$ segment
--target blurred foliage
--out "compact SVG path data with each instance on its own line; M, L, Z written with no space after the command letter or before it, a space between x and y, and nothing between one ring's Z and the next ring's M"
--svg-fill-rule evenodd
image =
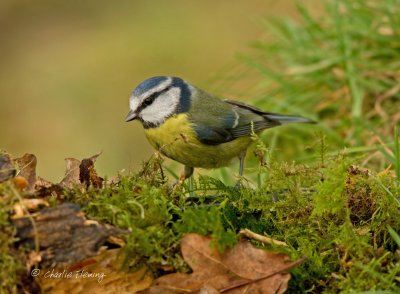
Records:
M298 160L309 159L304 152L316 147L320 131L325 135L328 148L335 151L345 147L348 153L370 152L363 162L382 168L387 162L383 153L376 149L393 145L393 127L400 122L400 84L400 44L399 40L400 16L400 1L396 0L384 1L345 0L341 1L323 1L325 8L320 14L313 13L298 1L299 20L277 18L272 21L269 17L265 22L265 29L274 35L270 40L254 42L255 52L238 55L243 65L236 65L228 71L228 76L223 72L215 77L217 86L234 89L235 83L244 78L254 81L245 91L255 98L253 102L262 108L275 112L282 112L302 115L316 119L319 123L313 127L314 132L302 125L268 131L263 134L270 149L277 156L284 159L291 158Z
M229 2L208 0L196 1L172 0L168 1L122 0L117 3L105 0L92 1L48 0L35 1L27 0L1 0L0 5L0 34L2 42L0 53L0 146L17 157L27 152L36 154L40 161L38 171L41 176L54 181L62 178L64 166L63 158L68 157L84 158L101 150L105 152L97 164L100 174L112 175L123 169L135 169L154 152L145 137L139 123L125 123L124 119L128 110L128 97L135 86L147 78L157 75L177 75L205 89L211 85L206 81L214 72L233 60L235 53L247 49L249 43L264 33L260 23L261 15L295 15L293 1L254 0Z

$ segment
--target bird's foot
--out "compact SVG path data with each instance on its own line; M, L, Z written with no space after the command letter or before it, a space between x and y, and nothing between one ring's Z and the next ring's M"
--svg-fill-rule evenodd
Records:
M185 174L182 174L178 180L169 187L169 190L171 194L175 194L182 186L187 178Z
M238 189L244 188L245 186L246 181L248 184L248 180L245 177L241 176L239 176L238 180L236 182L234 187Z
M242 182L243 181L239 180L235 183L235 186L234 187L238 189L242 188L243 186Z

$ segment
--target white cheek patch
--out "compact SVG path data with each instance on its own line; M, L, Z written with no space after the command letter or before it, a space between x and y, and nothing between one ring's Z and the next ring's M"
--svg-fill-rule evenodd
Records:
M132 111L136 111L139 105L140 100L136 97L135 97L132 95L129 100L129 104L130 108Z
M167 92L156 98L154 102L150 105L145 108L140 112L140 116L144 121L156 124L160 124L164 122L167 117L171 116L175 112L180 100L180 88L174 87Z

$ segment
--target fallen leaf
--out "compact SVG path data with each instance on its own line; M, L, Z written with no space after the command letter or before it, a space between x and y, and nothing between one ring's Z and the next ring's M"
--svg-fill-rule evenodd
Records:
M95 160L101 155L101 151L90 158L84 159L81 161L77 159L73 158L66 158L67 166L64 178L63 178L60 184L61 187L70 189L83 184L87 187L92 186L96 188L102 188L103 178L99 177L94 167Z
M42 182L37 183L35 184L35 188L36 190L34 194L35 197L57 196L58 196L57 200L58 199L63 199L59 197L65 194L63 193L65 192L64 187L63 187L59 184L51 184L50 186L44 185L42 185Z
M26 154L19 158L15 159L16 163L17 163L19 168L19 172L18 175L23 177L28 181L28 185L26 189L28 191L32 191L34 188L37 179L36 174L37 159L35 155L26 153Z
M66 163L66 169L64 177L60 183L60 185L64 188L72 189L75 186L80 184L79 175L79 170L80 160L73 158L67 158L65 159Z
M15 169L10 157L8 154L0 154L0 183L5 181L15 176L16 172L16 169Z
M261 249L256 248L247 241L242 240L235 246L221 254L210 246L211 238L193 234L188 234L182 239L181 244L182 255L194 272L190 274L178 273L163 276L154 281L152 286L143 293L261 293L285 293L290 276L287 270L303 261L287 262L288 256L284 254L271 252Z
M51 182L45 179L40 177L41 176L38 176L35 184L35 190L38 190L42 188L51 188L54 184Z
M14 179L14 184L20 191L24 190L30 192L30 197L42 197L50 195L61 195L63 192L63 187L58 184L54 184L36 175L37 159L35 155L31 154L26 154L22 157L14 160L17 164L20 170L18 174Z
M85 260L65 268L52 268L42 269L36 281L39 283L44 293L101 293L135 293L149 287L153 280L152 275L148 269L144 267L133 273L125 272L121 271L123 259L120 253L120 249L113 249L111 250L106 250L96 257Z
M90 258L82 261L80 261L71 265L68 267L68 271L74 271L83 269L88 266L92 264L96 264L98 262L94 259L96 258Z
M104 180L100 177L98 176L96 171L94 167L94 164L97 158L101 153L100 151L99 153L87 159L83 159L79 167L79 179L82 184L85 184L86 187L92 186L95 188L101 188Z

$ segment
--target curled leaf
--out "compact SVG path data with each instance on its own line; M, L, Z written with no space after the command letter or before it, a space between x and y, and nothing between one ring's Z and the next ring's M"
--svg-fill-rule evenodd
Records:
M60 185L64 188L72 188L76 185L80 184L79 177L79 170L80 160L73 158L67 158L65 159L66 163L66 169L64 177L60 183Z
M94 167L94 163L97 158L101 153L101 152L87 159L83 159L79 167L79 179L81 183L88 187L92 185L95 188L102 188L103 178L99 177Z
M244 240L240 241L237 245L223 253L213 250L210 245L211 239L207 237L194 234L188 234L182 239L181 244L182 255L194 272L190 274L176 273L160 277L153 284L145 293L194 293L204 291L207 293L284 293L287 288L288 281L290 280L290 274L285 271L303 261L288 262L288 256L284 254L271 252L261 249L256 248L249 242Z
M28 191L32 191L34 188L37 179L36 174L37 159L35 155L26 153L26 154L19 158L15 159L16 162L19 168L19 175L23 177L28 181L28 185L26 189Z
M96 188L101 188L103 183L103 178L99 177L94 167L94 164L99 155L102 153L100 152L90 158L84 159L81 161L77 159L73 158L66 158L67 166L66 170L65 175L60 184L64 188L72 188L83 184L87 187L92 186Z
M0 154L0 183L5 181L15 176L16 174L16 170L13 164L12 163L10 156L7 154Z

